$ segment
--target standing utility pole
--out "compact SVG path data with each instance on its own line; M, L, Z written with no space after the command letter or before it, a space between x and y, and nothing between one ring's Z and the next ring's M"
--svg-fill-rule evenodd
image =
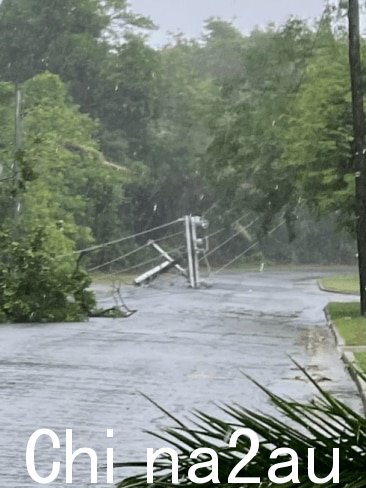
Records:
M198 289L201 285L200 270L199 266L200 256L206 250L207 242L203 239L198 238L197 233L197 228L207 229L209 224L205 219L199 216L193 216L189 215L184 218L185 224L188 265L188 272L189 284L191 288Z
M17 85L16 90L16 101L15 124L15 157L13 167L14 194L14 219L16 223L19 217L20 209L20 196L19 191L20 175L21 167L20 169L22 146L22 94L21 90Z
M196 254L194 250L194 245L192 227L192 216L186 216L185 219L186 247L187 246L188 269L189 283L192 288L197 288L198 284L199 278L196 274L196 270L197 268L196 263L197 259Z
M351 75L353 111L354 141L354 146L353 163L355 172L356 184L357 238L360 283L361 311L362 316L366 316L366 158L365 135L365 119L363 93L362 71L360 41L360 23L359 0L349 0L348 19L349 17L349 55Z

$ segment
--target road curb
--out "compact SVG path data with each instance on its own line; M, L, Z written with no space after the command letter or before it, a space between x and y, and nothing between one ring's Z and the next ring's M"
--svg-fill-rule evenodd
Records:
M342 359L345 363L350 374L352 378L355 382L357 386L362 402L365 413L366 415L366 381L361 378L357 373L358 368L357 367L357 362L355 358L354 353L349 351L344 351L342 354Z
M331 330L335 339L336 345L338 349L339 349L342 354L343 350L343 349L346 345L346 343L343 337L344 336L341 336L332 320L327 305L324 309L324 312L326 317L327 323Z
M346 344L345 340L340 334L331 318L329 311L325 306L324 311L326 317L327 323L330 328L335 339L336 346L340 353L343 361L344 362L349 373L356 385L363 405L364 411L366 415L366 381L360 377L357 373L358 370L357 363L354 353L350 351L345 351Z

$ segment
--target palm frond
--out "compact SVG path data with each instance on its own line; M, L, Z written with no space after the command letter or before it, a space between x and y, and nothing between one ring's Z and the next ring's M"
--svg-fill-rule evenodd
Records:
M261 486L266 487L274 486L267 475L272 462L269 455L277 448L291 448L298 454L300 487L305 488L316 486L308 478L308 449L314 448L316 453L316 471L318 477L327 477L333 468L333 448L338 448L340 456L340 488L366 488L366 418L322 388L304 369L297 365L316 388L318 395L311 403L302 403L282 399L253 381L260 388L264 391L277 411L276 415L268 415L250 410L238 405L224 405L219 407L228 420L224 420L200 411L193 412L190 425L186 425L153 402L159 408L175 422L176 426L164 429L161 433L150 433L165 443L162 447L173 446L179 456L179 484L186 487L195 486L188 478L188 470L197 462L189 457L196 448L211 448L217 453L219 461L219 477L221 485L228 486L228 475L249 450L250 446L249 440L241 436L235 449L228 447L228 440L233 432L241 428L247 428L256 432L260 439L260 448L258 453L246 468L242 476L261 477ZM174 486L171 481L171 459L163 456L155 462L154 486L163 488ZM147 488L146 473L123 480L117 488ZM147 466L143 462L126 464L122 466L137 467ZM198 474L203 477L211 473L203 467ZM365 379L365 375L357 371L360 378ZM204 487L211 487L214 483L205 483ZM322 485L333 486L331 482Z

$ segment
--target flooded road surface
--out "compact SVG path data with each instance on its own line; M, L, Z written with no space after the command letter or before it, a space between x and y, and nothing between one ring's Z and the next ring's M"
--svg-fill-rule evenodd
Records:
M316 280L322 272L303 270L290 272L272 271L267 273L231 274L214 277L211 289L197 291L187 290L181 278L164 278L150 288L126 289L125 296L129 306L138 309L138 313L126 320L94 319L90 323L22 326L5 326L0 329L1 404L0 479L3 488L24 488L40 486L30 480L25 465L26 444L30 435L39 428L53 429L64 443L65 429L74 429L74 448L91 447L97 451L100 464L105 464L107 447L115 447L115 460L144 460L147 447L164 447L144 433L143 429L155 429L172 423L139 393L148 395L172 413L181 417L187 415L192 408L218 413L216 402L238 402L246 406L267 411L271 409L265 396L244 376L243 371L276 393L302 400L312 399L314 390L290 361L291 356L307 368L322 385L355 406L360 407L353 383L349 378L335 348L333 338L325 323L323 308L330 299L343 299L318 291ZM50 443L43 439L39 444L37 458L40 475L50 474L52 461L64 460L64 450L52 450ZM75 462L73 487L89 487L89 466L85 457ZM104 306L108 304L109 287L98 287ZM67 487L62 469L59 479L48 486ZM99 487L106 487L105 474L101 471ZM114 439L106 439L106 429L114 429ZM124 472L118 471L115 477L120 480Z

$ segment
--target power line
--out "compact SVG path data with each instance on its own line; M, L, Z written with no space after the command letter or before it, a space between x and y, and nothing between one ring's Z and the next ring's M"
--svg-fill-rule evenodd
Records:
M115 258L99 265L89 269L88 272L96 271L116 262L120 261L135 254L140 251L146 248L149 244L144 244L136 249ZM125 237L120 240L113 241L86 249L74 252L79 254L93 250L95 250L112 245L137 236L137 234L133 236L129 236ZM155 240L154 241L158 243L184 234L183 230ZM173 224L181 221L181 219L177 219L177 220L152 229L147 230L140 233L138 235L143 235ZM141 266L145 264L148 264L160 258L158 257L145 261L145 262L126 269L129 270L134 269ZM225 230L225 228L222 228L206 237L210 238L214 236ZM237 223L248 215L246 214L235 221L231 225ZM117 272L120 273L127 270ZM178 249L181 250L182 246Z
M144 296L144 298L153 298L164 297L169 294L170 295L183 295L189 293L205 293L205 291L197 289L196 290L190 289L186 289L188 290L173 291L168 290L155 293L151 293ZM233 259L231 260L218 270L211 275L215 276L219 274L230 266L239 259L245 255L251 250L260 244L260 241L258 240ZM267 235L271 235L287 222L283 219L279 224L270 230ZM174 252L173 250L168 252Z
M148 247L148 243L145 244L114 259L108 261L104 263L89 269L88 272L91 272L96 271L114 263L122 260L133 255L142 250L147 248ZM181 231L180 232L174 233L159 239L153 241L156 242L160 242L165 241L171 238L176 237L183 234L185 232Z
M154 262L162 258L160 257L162 256L157 256L155 257L150 259L138 264L130 266L131 267L120 269L122 270L115 271L108 273L107 272L107 276L115 276L119 274L122 274L127 272L138 268L143 266Z
M213 233L206 236L206 239L210 239L210 238L214 237L219 234L226 230L226 228L222 228L214 232Z
M210 276L212 271L211 268L210 264L208 260L208 256L212 254L219 249L224 246L227 242L224 242L224 243L216 248L212 251L208 253L204 252L203 257L199 259L199 262L205 261L205 263L207 267L209 276ZM223 228L222 228L218 230L207 236L206 235L206 239L209 239L221 233L225 230L227 229ZM248 213L235 221L231 224L231 226L235 224L237 224L242 220L247 217ZM237 232L232 238L235 238L241 231ZM230 237L229 242L231 239Z
M148 243L138 248L122 255L116 258L94 267L88 270L88 272L96 271L116 262L120 261L148 247ZM112 276L133 270L161 259L161 256L157 256L148 260L118 271L112 273L108 273L108 276ZM207 257L215 252L229 242L235 237L240 234L241 230L212 251L204 256L201 260L203 259L207 259ZM185 234L181 230L180 232L174 233L156 240L154 242L160 242ZM226 228L222 228L207 236L207 238L212 237L224 231ZM182 246L181 247L168 251L168 253L176 252L181 250L186 247ZM248 214L245 215L236 220L231 225L235 224L246 218ZM255 223L258 219L248 225L245 229L249 228L249 227Z
M255 247L261 243L258 239L257 241L244 251L234 258L227 263L218 270L213 273L213 275L216 275L220 273L236 262L239 259L245 255L251 250ZM268 235L272 235L272 234L286 223L285 219L283 221L269 232Z
M206 253L204 258L201 258L200 261L201 261L206 258L207 258L213 254L226 245L230 242L236 237L244 231L241 229L234 234L219 245L212 250L210 252ZM258 217L245 227L244 230L246 230L255 224L259 219L259 217ZM238 224L238 221L234 222Z
M154 239L154 242L157 243L162 242L167 240L184 234L184 231L180 231L175 233L174 233L164 237L158 239Z
M207 253L206 254L206 258L210 256L226 245L230 242L236 237L240 234L241 234L241 230L239 230L223 242ZM201 261L204 259L202 258L199 260Z
M227 228L223 227L205 237L208 239L212 238L213 237L226 230L226 229ZM242 220L246 218L249 214L250 213L246 213L245 215L239 218L230 224L230 226L234 226L233 225L238 223Z
M75 251L67 255L64 255L63 257L71 255L80 254L91 252L107 247L121 243L134 238L148 234L161 229L166 228L182 221L178 218L177 220L143 231L111 241L97 245L87 248Z
M146 248L147 244L144 245L139 247L134 250L133 250L118 257L102 264L89 269L88 268L88 272L91 272L96 271L116 262L117 262L137 253L138 252Z
M108 273L108 276L116 276L114 275L125 273L143 266L154 262L159 260L163 257L161 256L157 256L141 263L128 267L121 270L110 273ZM167 251L168 254L175 253L173 252L178 252L183 249L185 249L185 246L180 246L180 247L173 249Z
M106 275L111 277L131 271L160 260L162 256L157 256L140 263L108 274ZM148 246L148 243L140 247L114 259L88 270L90 272L95 271L109 265L135 254ZM200 261L204 258L207 262L207 257L216 252L227 244L243 231L241 229L232 236L204 256ZM154 242L160 242L184 234L184 232L180 231L161 238ZM219 271L229 266L247 252L259 243L259 241L235 258L222 268ZM186 246L180 246L180 247L167 251L169 254L183 250ZM225 227L214 232L206 237L212 237L224 231ZM245 213L245 215L234 221L231 225L237 224L249 215ZM245 227L244 230L248 229L256 223L259 219L258 217ZM164 224L164 226L171 225L182 220L178 220L168 224ZM143 234L153 231L150 229ZM218 271L213 274L216 275ZM272 230L269 234L273 232Z
M205 217L213 210L215 209L222 200L222 198L218 200L213 203L207 210L203 212L202 216Z

